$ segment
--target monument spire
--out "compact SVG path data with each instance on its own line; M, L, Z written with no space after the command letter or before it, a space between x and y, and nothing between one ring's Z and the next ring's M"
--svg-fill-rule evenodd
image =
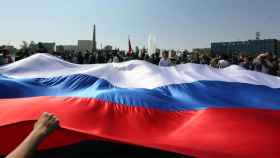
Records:
M93 30L93 35L92 44L93 44L92 48L92 52L95 52L97 48L96 47L97 42L96 41L96 26L94 23Z

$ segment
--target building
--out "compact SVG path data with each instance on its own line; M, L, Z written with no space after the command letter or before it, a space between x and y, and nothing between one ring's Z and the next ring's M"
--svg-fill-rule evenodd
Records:
M78 49L78 46L76 45L60 45L56 46L56 51L58 52L62 52L66 51L70 52L74 51L75 53Z
M63 45L65 51L77 51L78 50L78 46L76 45Z
M84 52L89 51L91 51L93 46L92 42L93 43L91 40L78 40L78 51Z
M276 39L265 39L261 40L256 39L256 40L241 41L231 42L223 42L211 43L211 49L212 53L219 54L228 54L241 53L256 54L264 52L269 52L276 55L276 54L280 53L279 41Z
M78 44L77 48L73 47L74 46L68 47L69 50L73 50L73 49L83 52L89 51L94 52L96 52L97 48L96 35L96 25L94 25L93 28L92 40L78 40Z

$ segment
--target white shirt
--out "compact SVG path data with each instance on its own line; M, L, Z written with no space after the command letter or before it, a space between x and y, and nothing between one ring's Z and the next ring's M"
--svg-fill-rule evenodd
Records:
M119 63L119 58L116 56L114 56L113 59L113 63Z
M172 60L168 59L161 58L160 63L159 61L159 66L168 67L166 66L171 66L171 61Z
M219 60L218 64L219 68L224 68L230 66L230 63L226 60Z

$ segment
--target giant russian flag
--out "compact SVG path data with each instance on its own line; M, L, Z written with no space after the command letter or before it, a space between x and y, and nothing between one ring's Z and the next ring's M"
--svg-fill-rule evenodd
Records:
M179 65L175 67L159 67L143 61L128 61L130 62L93 65L78 65L70 63L46 54L38 54L9 65L0 68L0 154L5 154L12 150L30 131L34 123L42 112L52 112L60 119L60 128L54 133L41 145L39 149L51 149L87 140L99 140L123 143L168 151L196 157L212 158L235 157L259 157L264 158L280 157L280 78L275 77L256 72L245 70L237 66L233 66L219 70L207 66L191 64Z

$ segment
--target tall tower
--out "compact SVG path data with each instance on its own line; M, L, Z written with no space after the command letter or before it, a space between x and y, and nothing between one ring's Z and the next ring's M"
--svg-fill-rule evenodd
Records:
M260 35L261 37L260 33L261 32L256 32L256 40L260 40Z
M93 35L92 44L93 44L92 48L92 52L95 52L97 48L96 43L97 45L96 38L96 26L94 23L93 30Z

